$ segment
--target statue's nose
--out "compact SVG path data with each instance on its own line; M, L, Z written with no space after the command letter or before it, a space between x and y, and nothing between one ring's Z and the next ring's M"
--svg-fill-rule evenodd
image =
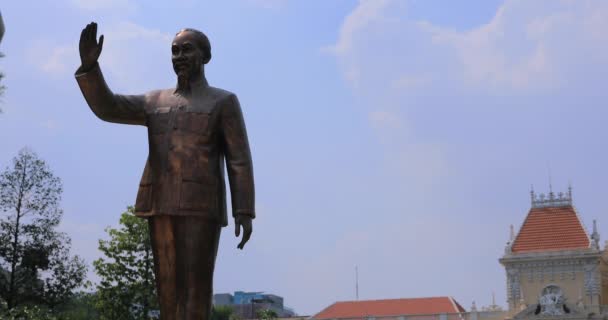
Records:
M181 50L176 51L173 55L173 59L178 60L183 59L184 57L184 56Z

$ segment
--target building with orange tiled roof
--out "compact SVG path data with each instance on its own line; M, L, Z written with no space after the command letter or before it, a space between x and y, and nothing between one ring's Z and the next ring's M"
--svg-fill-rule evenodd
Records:
M572 202L572 188L566 193L536 194L531 190L531 207L517 234L511 229L511 238L506 247L504 256L498 260L506 268L507 280L507 296L509 307L509 317L515 319L523 319L543 317L574 318L592 318L607 312L604 306L608 304L608 252L600 248L596 222L593 222L593 231L589 235Z
M455 314L467 312L462 306L451 297L431 297L427 298L394 299L376 300L348 301L336 302L312 317L317 320L328 319L361 319L376 318L380 317L385 318L393 317L397 319L402 316L441 314Z
M608 250L601 248L599 242L600 238L595 220L592 231L588 233L572 202L572 191L570 187L567 193L531 194L531 207L518 232L511 225L511 235L504 254L498 261L506 268L507 280L507 294L509 310L503 311L494 301L492 306L478 310L474 302L468 312L452 298L444 297L351 301L336 302L310 318L316 320L516 320L579 319L604 320L608 319Z

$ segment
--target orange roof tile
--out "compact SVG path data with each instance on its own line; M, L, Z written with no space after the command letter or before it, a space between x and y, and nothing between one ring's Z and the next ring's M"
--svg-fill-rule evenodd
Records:
M573 206L532 208L529 212L512 246L512 252L516 253L527 252L533 252L555 250L563 250L588 248L590 244L589 237L582 224Z
M379 300L353 301L337 302L331 305L313 317L315 319L353 318L390 316L411 315L451 313L467 312L452 297L431 297L429 298L393 299Z

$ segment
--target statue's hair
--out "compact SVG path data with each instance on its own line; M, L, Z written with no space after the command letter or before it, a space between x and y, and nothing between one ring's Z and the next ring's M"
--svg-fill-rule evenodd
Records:
M196 35L197 39L197 44L199 48L203 51L204 55L204 59L203 64L207 64L210 61L211 57L211 46L208 37L202 32L196 29L190 28L185 28L180 30L180 31L176 33L176 36L184 32L190 32Z

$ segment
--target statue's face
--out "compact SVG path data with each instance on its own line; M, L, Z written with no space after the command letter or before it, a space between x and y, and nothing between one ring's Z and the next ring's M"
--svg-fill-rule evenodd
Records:
M203 63L203 52L197 45L196 36L193 32L185 31L178 34L174 39L172 45L172 62L175 73L179 76L189 76L199 72Z

